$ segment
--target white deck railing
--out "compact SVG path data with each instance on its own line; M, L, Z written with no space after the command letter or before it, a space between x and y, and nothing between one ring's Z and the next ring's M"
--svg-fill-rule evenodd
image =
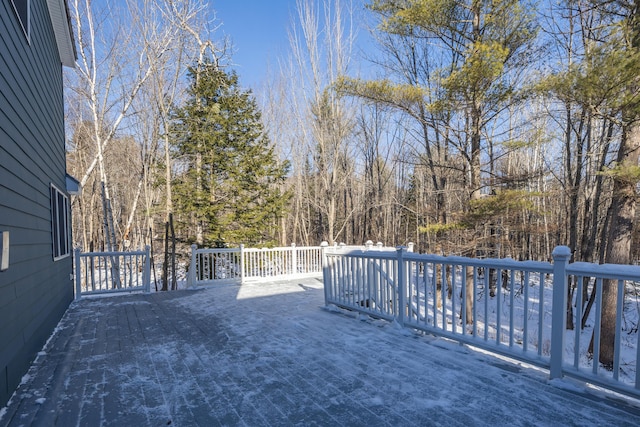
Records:
M403 248L396 249L368 243L363 246L284 247L267 249L199 249L193 245L187 283L189 287L204 284L239 283L248 280L323 275L326 303L397 322L401 325L429 332L547 368L552 379L567 375L636 397L640 397L640 346L638 329L640 325L640 266L602 265L586 263L569 263L570 251L561 245L553 251L554 263L541 262L451 257L412 253ZM150 292L150 260L148 246L145 251L82 253L75 251L76 298L90 294L139 291ZM617 305L615 327L614 357L611 366L603 367L601 350L602 292L604 286L615 286ZM575 329L566 330L568 303L572 304ZM567 300L569 280L575 284L571 302ZM594 298L590 310L586 298Z
M74 260L76 299L86 295L125 292L150 292L150 249L147 245L144 251L118 252L99 252L81 253L79 248L74 251Z
M200 249L193 245L192 250L190 266L187 278L187 286L193 286L194 284L233 283L238 283L242 282L241 252L239 248L222 248Z
M267 278L290 277L297 277L322 274L322 250L321 246L313 247L295 247L297 246L258 249L241 247L237 248L210 248L200 249L193 245L187 285L192 286L209 284L240 283L246 280L254 280Z
M640 398L640 372L637 365L640 358L638 323L640 267L581 263L568 264L570 253L567 247L557 247L554 252L554 263L450 257L410 253L403 249L395 251L377 251L370 247L364 250L326 248L324 257L324 282L326 303L362 312L371 316L395 321L404 326L426 331L548 368L552 379L568 375ZM617 286L617 315L613 366L606 369L600 364L602 295L602 286ZM577 284L573 297L575 330L566 330L568 278ZM582 316L587 303L582 299L583 291L588 295L594 295L595 301L583 328ZM593 334L593 352L587 351ZM610 285L606 279L615 280Z

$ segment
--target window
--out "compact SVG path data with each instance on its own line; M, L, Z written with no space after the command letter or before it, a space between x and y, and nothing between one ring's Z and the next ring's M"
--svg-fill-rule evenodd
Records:
M30 0L11 0L11 2L19 20L23 30L28 40L29 40L29 26L30 4Z
M54 260L60 259L70 255L69 240L69 201L68 197L54 186L52 184L51 189L51 203L52 225L53 251L53 256Z

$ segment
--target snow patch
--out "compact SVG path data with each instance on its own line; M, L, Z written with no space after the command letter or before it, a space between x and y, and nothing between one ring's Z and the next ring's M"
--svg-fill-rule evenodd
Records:
M344 309L334 304L330 304L322 306L321 305L321 309L333 313L338 313L345 314L349 315L349 314L353 313L353 311Z
M383 406L384 404L384 400L381 396L377 395L370 399L370 403L375 406Z
M547 381L548 384L561 389L574 392L583 393L587 390L582 386L565 378L561 379L560 378L556 378Z
M430 342L435 346L440 348L465 354L469 353L468 349L462 344L458 342L449 340L445 338L440 338L440 337Z
M393 327L393 330L397 333L404 336L411 336L414 334L412 330L408 328L403 327L401 324L394 319L392 323Z
M22 378L20 383L19 386L22 386L28 383L31 379L31 375L28 373L26 373Z
M361 313L357 313L356 315L356 319L361 321L365 322L371 319L370 318L368 315Z

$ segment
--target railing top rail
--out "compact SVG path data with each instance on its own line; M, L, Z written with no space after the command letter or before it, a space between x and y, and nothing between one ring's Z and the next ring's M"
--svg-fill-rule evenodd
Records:
M209 254L218 253L227 253L240 252L240 248L201 248L195 250L195 253L200 254L204 254L211 253Z
M78 251L78 255L81 257L86 257L109 256L127 256L142 255L146 255L146 252L143 250L138 250L134 251L117 251L105 252L107 251L101 252L84 252Z
M551 263L539 261L519 261L511 259L495 259L487 258L481 259L456 256L446 256L430 254L420 254L409 252L405 252L403 256L406 261L424 262L448 265L460 265L489 268L503 268L524 271L547 273L553 273L553 267ZM367 250L359 249L351 250L330 250L326 252L327 256L343 256L376 259L397 259L397 250L384 250L380 251L375 249Z
M551 273L553 269L552 263L541 261L520 261L509 258L500 259L486 258L472 258L457 256L446 256L430 254L426 254L406 253L403 257L407 260L422 262L432 262L440 264L453 265L461 265L477 267L492 268L503 268L524 271L532 271L544 273Z
M566 270L567 274L609 279L615 279L636 281L640 281L640 266L616 264L599 264L584 262L576 262L568 265Z
M382 251L370 250L352 249L350 250L343 250L333 251L333 250L325 252L328 257L338 257L342 256L355 257L375 259L397 259L397 251Z
M254 252L275 252L280 251L303 250L320 250L322 246L306 246L302 247L290 246L284 246L286 247L262 248L243 248L242 247L242 251L247 253ZM220 253L239 252L241 248L237 247L235 248L199 248L195 249L196 253Z
M345 253L351 251L374 252L378 253L383 252L397 252L397 247L379 246L353 245L337 245L335 246L325 246L326 251L332 253Z
M284 246L286 247L263 248L244 248L243 251L246 252L259 252L280 251L303 250L321 249L321 246Z

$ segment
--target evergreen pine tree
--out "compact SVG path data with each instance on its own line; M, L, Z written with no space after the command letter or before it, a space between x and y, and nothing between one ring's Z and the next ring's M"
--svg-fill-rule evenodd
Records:
M288 170L288 162L280 162L275 155L272 145L264 132L260 113L251 91L240 89L236 72L226 72L209 64L196 69L190 69L191 86L186 104L175 111L172 130L176 170L174 189L180 229L186 239L207 246L218 246L222 244L268 245L274 241L278 222L288 201L288 194L283 194L280 189Z

